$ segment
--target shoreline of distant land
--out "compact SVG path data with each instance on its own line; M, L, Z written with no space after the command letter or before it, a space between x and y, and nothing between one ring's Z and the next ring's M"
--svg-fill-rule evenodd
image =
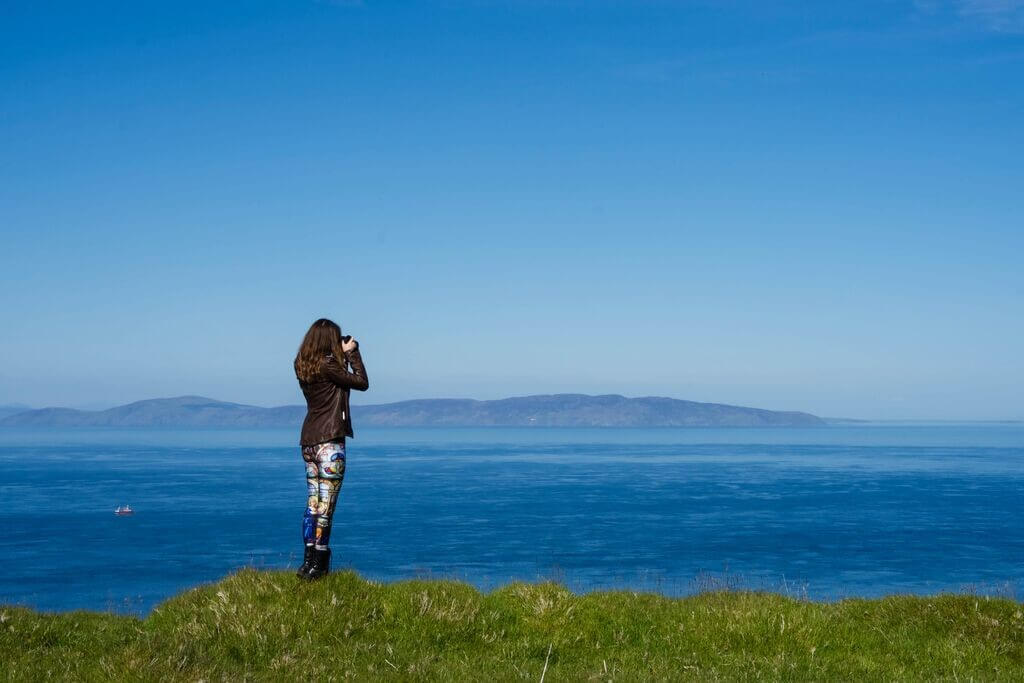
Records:
M782 411L652 396L629 398L621 395L543 394L491 400L448 398L417 399L381 404L351 406L354 421L361 426L417 427L430 426L502 427L519 426L610 427L806 427L827 426L831 421L805 412ZM56 407L20 410L0 416L0 427L186 427L231 428L298 427L305 417L305 405L264 407L221 401L199 395L143 400L103 410L82 410Z

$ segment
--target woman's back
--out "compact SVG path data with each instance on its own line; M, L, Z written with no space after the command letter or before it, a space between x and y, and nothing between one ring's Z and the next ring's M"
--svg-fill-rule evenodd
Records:
M301 445L309 445L354 436L349 407L349 389L364 391L368 389L366 370L357 347L345 352L345 361L339 362L332 353L324 357L318 372L306 381L298 379L307 403L307 414L303 424L300 440ZM352 368L351 372L345 368L349 363Z

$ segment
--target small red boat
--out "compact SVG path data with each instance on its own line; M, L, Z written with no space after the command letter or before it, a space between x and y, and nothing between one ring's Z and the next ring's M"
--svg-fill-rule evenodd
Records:
M115 509L114 514L119 516L126 515L130 515L134 514L134 511L129 504L123 506L119 506Z

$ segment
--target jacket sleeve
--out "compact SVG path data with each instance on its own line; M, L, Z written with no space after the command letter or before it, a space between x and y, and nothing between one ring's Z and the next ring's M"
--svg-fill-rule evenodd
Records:
M351 372L346 369L344 362L340 362L332 356L322 365L322 372L327 379L339 387L364 391L368 390L368 378L358 348L355 348L345 354L347 360L352 366Z

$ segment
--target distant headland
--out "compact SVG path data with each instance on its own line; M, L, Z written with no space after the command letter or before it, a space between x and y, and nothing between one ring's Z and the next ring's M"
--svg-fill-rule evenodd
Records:
M706 427L823 426L828 421L808 413L771 410L660 397L628 398L622 395L548 394L489 400L459 399L420 399L373 405L352 405L353 419L357 426L532 426L611 427ZM268 408L228 402L197 396L183 396L139 401L105 410L91 411L63 408L47 408L21 411L1 417L0 427L151 427L248 428L299 427L305 415L305 406L293 405Z

